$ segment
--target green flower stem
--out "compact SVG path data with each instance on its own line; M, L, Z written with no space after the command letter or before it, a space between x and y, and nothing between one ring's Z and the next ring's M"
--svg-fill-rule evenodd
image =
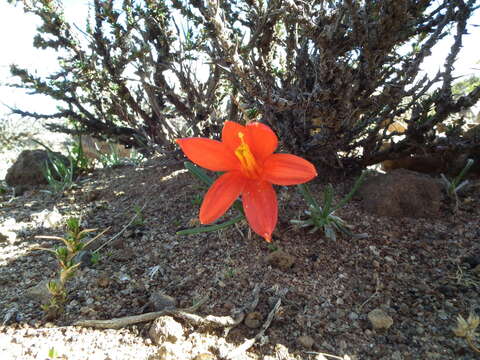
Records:
M366 171L363 171L360 176L355 182L353 187L349 193L345 196L335 208L334 211L335 211L341 208L348 202L349 202L360 186L362 184L367 173Z
M190 235L199 233L215 231L220 230L229 226L233 225L238 222L245 218L243 214L241 214L234 218L223 223L215 225L182 230L177 232L176 234L179 235Z
M202 169L190 162L184 162L184 164L185 168L193 174L208 186L211 186L214 182Z

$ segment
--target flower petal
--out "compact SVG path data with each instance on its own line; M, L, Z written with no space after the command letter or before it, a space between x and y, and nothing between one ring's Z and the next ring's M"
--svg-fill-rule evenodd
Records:
M184 138L175 140L179 145L184 153L191 161L200 166L213 171L227 171L237 169L240 167L238 159L232 151L224 144L218 141L205 138Z
M203 224L208 224L214 221L224 214L233 203L239 196L245 187L246 180L240 172L228 172L220 176L212 185L205 196L200 211L200 222Z
M226 121L222 130L222 141L231 151L235 151L241 142L239 135L240 132L247 136L247 131L246 127L242 125L232 121Z
M265 160L263 167L263 179L271 183L279 185L293 185L308 182L318 175L313 164L303 158L289 154L273 154Z
M257 122L253 122L246 125L248 135L247 142L252 152L258 161L261 162L275 151L278 145L278 139L276 135L270 127L261 123Z
M266 242L271 242L271 235L277 223L278 211L277 200L275 192L271 184L264 181L248 181L242 194L243 206L248 222L253 231L265 238Z

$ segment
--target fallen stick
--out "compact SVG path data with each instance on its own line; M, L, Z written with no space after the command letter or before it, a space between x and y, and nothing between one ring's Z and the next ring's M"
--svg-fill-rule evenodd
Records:
M156 312L153 312L137 315L111 319L107 320L80 320L73 324L75 326L89 327L107 329L118 329L139 323L151 321L161 316L168 315L172 315L174 316L178 313L190 313L194 312L199 308L207 301L208 297L206 296L197 303L191 307L182 309L174 310L169 309Z
M207 301L207 297L205 297L192 307L183 309L170 309L131 316L106 320L80 320L72 325L78 326L99 328L108 329L118 329L139 323L151 321L161 316L168 315L183 319L198 326L222 327L226 328L226 334L232 328L240 324L245 317L247 312L253 311L257 305L259 300L260 287L257 283L253 291L252 301L246 305L236 313L234 317L230 316L216 316L210 315L203 317L192 313Z

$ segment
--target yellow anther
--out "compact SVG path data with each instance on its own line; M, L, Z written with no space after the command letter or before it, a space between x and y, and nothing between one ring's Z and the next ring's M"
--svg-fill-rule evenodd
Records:
M253 155L248 145L244 140L244 134L241 132L239 132L238 135L242 143L236 148L235 153L241 164L242 170L247 177L253 177L253 178L257 177L257 164Z

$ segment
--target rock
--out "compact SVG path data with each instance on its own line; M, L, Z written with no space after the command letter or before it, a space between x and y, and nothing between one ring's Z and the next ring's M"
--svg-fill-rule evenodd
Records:
M402 303L399 307L398 311L401 313L401 314L406 316L406 315L410 314L410 306L406 305L408 304Z
M472 269L473 269L480 265L480 254L476 254L472 255L462 258L462 262L468 264L471 270Z
M379 329L389 329L393 324L393 319L381 309L378 308L373 310L368 314L368 318L372 325L374 329L378 330Z
M53 228L63 222L63 217L60 213L56 207L55 207L51 210L46 209L40 212L36 213L32 213L31 216L34 220L37 225L46 228Z
M442 189L441 184L434 179L426 175L403 169L399 169L386 174L377 175L366 180L359 190L359 195L362 199L362 205L364 209L373 214L381 216L404 217L434 217L439 211L442 199Z
M7 242L9 238L5 235L1 233L0 234L0 243L5 242Z
M314 339L310 336L306 335L302 336L299 336L297 340L299 344L307 349L311 349L314 343Z
M391 359L394 360L403 360L403 358L400 351L396 350L398 351L393 352L391 356Z
M163 293L159 291L157 292L152 293L149 299L150 304L154 311L161 311L167 309L172 309L176 308L176 299Z
M47 287L50 280L43 280L36 285L25 290L24 295L27 298L35 301L39 303L43 304L47 303L50 299L51 295Z
M8 325L9 323L18 322L19 317L21 320L21 316L19 313L16 304L8 310L5 314L3 318L2 325Z
M109 286L111 282L109 277L105 275L102 275L98 277L97 282L98 286L105 288Z
M480 265L477 265L472 271L478 275L480 275Z
M169 316L161 316L155 320L151 326L149 331L149 335L153 342L158 345L166 342L175 343L180 340L183 339L184 333L182 325Z
M92 252L87 250L81 250L81 251L77 253L73 259L72 259L75 264L80 263L79 268L82 269L89 267L93 265L92 260Z
M29 188L48 183L44 175L45 167L45 162L50 162L49 153L44 150L23 150L20 154L16 161L8 170L5 178L6 182L9 186L15 187L15 191L19 195ZM59 158L67 164L69 164L69 159L62 154L55 152L50 157L54 156Z
M354 313L356 312L350 312L348 316L349 320L354 321L358 319L359 318L358 314Z
M259 312L251 312L246 315L244 322L246 326L252 329L259 328L262 324L263 317L261 313Z
M268 255L265 260L271 265L285 271L292 267L295 261L295 259L296 258L282 250L276 250Z
M101 191L97 190L91 190L85 195L85 199L87 202L91 202L99 200L101 196Z
M125 247L125 248L117 250L114 254L113 259L120 262L127 262L131 260L135 257L135 253L134 252L131 248Z

